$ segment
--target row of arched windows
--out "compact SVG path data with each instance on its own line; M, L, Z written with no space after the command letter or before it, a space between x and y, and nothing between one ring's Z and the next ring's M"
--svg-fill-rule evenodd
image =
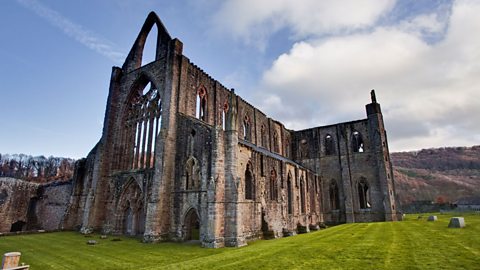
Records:
M252 171L252 167L249 162L246 167L245 174L245 200L255 200L255 182L254 177ZM270 173L268 184L268 195L270 200L274 201L278 200L278 178L276 170L272 169ZM287 189L287 210L289 214L293 213L293 199L292 177L289 172L287 179L286 187ZM305 192L308 192L308 188L305 190L305 182L303 176L300 179L300 184L296 186L300 189L300 196L299 201L301 214L306 212L306 203ZM283 189L283 183L282 186Z
M359 153L364 152L365 148L363 138L360 132L354 131L352 134L351 144L351 148L353 152L357 152ZM324 152L326 156L332 155L336 154L336 150L335 141L332 135L328 134L323 139L324 148ZM307 141L304 139L299 142L299 158L307 158L308 148Z
M196 110L195 114L196 118L203 121L207 121L209 119L207 118L208 112L207 108L208 106L207 97L207 93L206 89L202 86L198 89L196 99ZM221 110L221 115L220 113L221 121L220 120L223 131L224 130L226 129L226 115L229 109L229 106L227 101L226 100Z
M363 176L357 184L358 200L360 209L367 209L371 208L371 202L369 188L369 184ZM329 187L329 191L330 209L332 210L336 210L340 209L340 202L339 191L338 186L335 180L332 180Z

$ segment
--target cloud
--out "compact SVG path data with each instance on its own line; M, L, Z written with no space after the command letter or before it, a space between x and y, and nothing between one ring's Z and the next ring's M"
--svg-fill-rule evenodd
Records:
M369 89L377 89L377 97L382 106L392 151L453 145L471 145L480 143L480 90L480 36L475 34L480 32L480 2L466 0L453 3L451 15L442 21L433 13L419 15L389 26L375 26L369 31L358 31L343 35L297 41L289 51L279 56L264 74L260 83L258 100L262 100L260 107L268 114L282 121L290 128L299 129L357 119L365 118L364 105L369 102ZM445 32L442 40L434 43L428 42L422 33Z
M263 47L269 36L283 28L289 28L294 36L298 38L321 34L342 32L365 28L372 25L386 12L393 8L395 0L366 0L362 1L352 0L327 0L323 1L311 0L264 0L260 1L254 0L229 0L224 2L214 17L213 23L217 31L229 34L250 44Z
M64 33L90 49L120 64L126 56L114 47L117 47L111 42L73 22L66 18L56 11L47 7L40 2L35 0L17 0L18 3L34 12L34 13L48 21L49 23L63 31Z

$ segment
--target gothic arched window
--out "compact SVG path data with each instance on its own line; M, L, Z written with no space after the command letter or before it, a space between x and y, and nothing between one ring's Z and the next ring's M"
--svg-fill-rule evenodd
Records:
M200 168L198 162L194 157L190 157L187 161L185 167L185 189L188 190L196 190L200 189Z
M290 173L288 174L287 183L287 192L288 210L288 214L292 214L293 212L293 198L292 181L292 177Z
M247 163L247 165L245 173L245 199L252 200L254 200L255 196L255 186L254 179L252 171L251 164L249 163Z
M243 139L249 141L251 141L251 136L250 121L250 117L249 119L248 115L245 115L243 123Z
M208 120L207 119L207 94L206 90L203 86L199 88L197 92L196 111L196 117L201 120L204 121Z
M369 191L369 186L365 178L362 177L358 183L358 188L359 204L361 209L367 209L371 208L370 198Z
M271 171L270 178L270 199L273 200L277 200L277 174L275 170L276 169L272 169Z
M331 210L338 210L340 206L339 196L339 192L337 184L335 180L332 180L331 184L330 182L329 192L330 206Z
M305 185L303 175L300 180L300 199L301 209L301 213L305 213Z
M325 137L324 141L325 151L325 155L333 155L335 153L334 142L333 137L331 135L327 134Z
M226 118L229 107L228 102L225 102L225 103L222 109L221 120L222 120L221 122L223 131L224 130L226 130Z
M117 169L136 169L153 168L155 155L154 155L156 139L161 127L161 116L162 110L160 93L158 89L144 77L141 77L132 90L127 102L123 120L124 122L122 133L120 153L116 157L114 165Z
M364 152L364 144L362 136L358 131L354 131L352 135L352 144L353 152Z
M274 131L273 136L273 151L277 153L279 153L280 152L279 147L278 136L276 132L277 131Z

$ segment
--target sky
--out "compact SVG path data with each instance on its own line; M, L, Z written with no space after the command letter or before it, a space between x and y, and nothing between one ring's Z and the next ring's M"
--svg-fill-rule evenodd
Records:
M55 0L1 0L0 8L0 152L79 158L86 156L101 136L112 66L121 66L149 12L155 11L171 35L183 41L185 55L213 77L271 117L284 123L287 128L296 130L366 118L365 105L370 102L370 90L375 89L378 101L381 105L389 140L390 151L395 152L447 146L468 146L480 144L480 18L480 0L322 0L93 0L73 1ZM144 54L145 61L153 59L152 32L149 36Z

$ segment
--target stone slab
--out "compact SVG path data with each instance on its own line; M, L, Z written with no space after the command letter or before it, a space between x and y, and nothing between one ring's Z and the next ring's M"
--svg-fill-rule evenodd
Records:
M465 221L463 217L452 217L450 220L448 227L451 228L464 228L466 226Z

